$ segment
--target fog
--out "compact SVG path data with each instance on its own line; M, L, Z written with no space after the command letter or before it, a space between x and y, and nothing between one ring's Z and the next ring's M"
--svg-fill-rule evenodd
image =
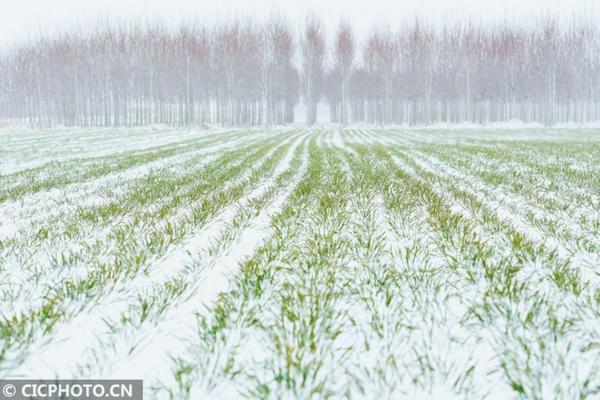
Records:
M105 18L144 21L160 20L176 22L185 19L196 18L207 21L234 16L267 17L274 12L284 14L293 22L299 23L306 15L314 13L323 18L327 26L334 26L338 19L344 18L350 21L359 34L376 24L396 25L416 17L435 22L470 19L479 22L513 20L522 21L548 15L559 18L570 18L575 16L600 20L600 7L595 0L572 0L568 2L559 0L422 0L418 2L381 0L371 0L367 2L360 0L299 0L295 1L257 0L250 1L228 0L213 1L199 0L24 0L15 1L3 0L0 15L0 43L5 45L37 36L42 32L51 32L79 25L86 25Z

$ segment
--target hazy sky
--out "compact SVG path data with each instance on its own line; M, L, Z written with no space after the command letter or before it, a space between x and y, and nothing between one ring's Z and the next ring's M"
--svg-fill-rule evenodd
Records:
M417 16L436 21L468 17L477 20L520 19L548 14L566 17L574 15L583 16L600 20L600 0L277 0L90 0L0 0L0 43L6 44L27 37L28 33L36 33L42 30L52 30L71 26L76 23L84 25L90 21L105 17L148 20L157 18L177 21L182 18L197 17L208 20L235 15L265 17L275 11L286 14L293 20L302 18L308 13L318 14L328 22L335 21L342 16L353 22L359 31L371 25L385 22L392 23Z

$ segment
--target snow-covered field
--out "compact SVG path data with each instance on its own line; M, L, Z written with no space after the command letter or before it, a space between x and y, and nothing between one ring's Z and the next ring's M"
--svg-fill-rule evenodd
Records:
M241 398L500 399L578 399L600 397L600 133L593 130L541 129L362 129L334 130L270 129L206 131L161 128L27 131L0 127L0 378L143 378L148 398L233 399Z

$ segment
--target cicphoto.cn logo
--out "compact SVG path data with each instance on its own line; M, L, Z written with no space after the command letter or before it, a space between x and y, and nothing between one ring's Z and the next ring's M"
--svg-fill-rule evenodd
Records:
M139 380L51 380L47 381L43 380L0 380L0 400L42 399L47 400L73 399L98 400L143 400L143 381Z

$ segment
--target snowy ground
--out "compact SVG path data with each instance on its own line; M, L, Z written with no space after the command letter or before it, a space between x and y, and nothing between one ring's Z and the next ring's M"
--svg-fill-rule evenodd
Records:
M148 398L403 398L418 399L593 398L600 393L600 134L593 130L543 129L287 129L212 131L159 128L90 130L58 129L33 133L15 128L0 128L0 378L144 378Z

